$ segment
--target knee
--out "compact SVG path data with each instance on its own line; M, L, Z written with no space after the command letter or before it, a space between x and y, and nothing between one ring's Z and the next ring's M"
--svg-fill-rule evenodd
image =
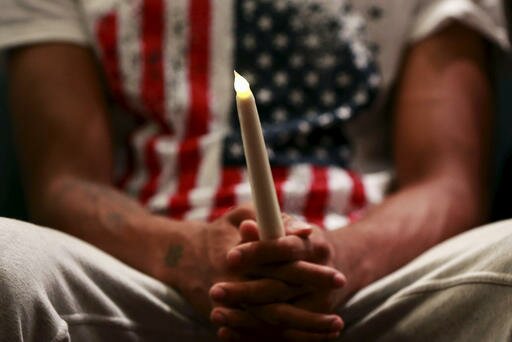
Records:
M3 293L14 291L31 284L30 278L34 277L34 271L38 271L34 267L36 262L39 261L36 255L39 254L33 243L35 231L31 224L13 220L0 218L0 287Z
M481 234L481 238L473 241L474 246L468 246L469 259L470 269L474 271L488 272L512 275L512 220L508 220L493 224L483 228Z
M0 218L0 296L4 299L3 303L15 303L18 305L23 305L22 301L30 301L35 294L41 293L41 288L45 287L55 273L54 260L56 259L53 254L56 252L45 236L45 229L31 224L10 219Z
M52 239L46 235L48 230L31 224L8 219L0 218L0 304L0 340L18 341L25 340L52 340L59 332L65 328L65 324L58 314L51 300L51 294L59 280L59 266L55 253L59 252L53 249L53 245L48 242Z

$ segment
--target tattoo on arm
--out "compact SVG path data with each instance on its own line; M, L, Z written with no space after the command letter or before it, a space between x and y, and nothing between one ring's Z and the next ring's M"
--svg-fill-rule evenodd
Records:
M184 249L182 245L170 245L169 248L165 258L165 263L168 267L173 268L177 266L181 259L183 255L183 251Z

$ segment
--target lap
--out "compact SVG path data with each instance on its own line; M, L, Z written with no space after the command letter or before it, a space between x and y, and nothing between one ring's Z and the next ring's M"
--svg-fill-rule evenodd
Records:
M139 272L87 243L57 231L7 219L0 220L0 340L22 340L66 340L71 336L74 340L145 341L158 340L214 340L208 323L198 317L177 293L160 282ZM367 287L354 296L340 312L348 326L342 336L342 341L381 340L447 340L508 340L511 331L512 265L512 221L505 221L472 230L451 239L433 248L399 270Z
M209 325L192 310L179 294L164 284L134 269L87 243L57 231L9 219L0 219L0 297L2 304L0 311L0 340L34 340L65 340L70 337L74 340L120 340L124 341L180 339L187 340L212 340Z
M429 250L399 270L367 287L354 296L341 311L347 323L347 328L343 335L343 341L378 340L398 341L402 340L429 341L482 341L486 340L505 341L512 335L512 223L512 219L474 229L446 241Z

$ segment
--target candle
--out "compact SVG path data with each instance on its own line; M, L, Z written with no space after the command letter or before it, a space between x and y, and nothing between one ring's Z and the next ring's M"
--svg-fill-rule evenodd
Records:
M256 209L258 227L261 240L268 240L278 238L285 235L280 211L264 140L257 110L255 99L251 91L249 83L240 75L235 72L235 78L234 85L236 92L236 101L241 130L243 144L251 188L252 196Z

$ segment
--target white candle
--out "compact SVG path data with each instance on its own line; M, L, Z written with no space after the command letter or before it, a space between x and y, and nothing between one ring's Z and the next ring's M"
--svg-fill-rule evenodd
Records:
M236 102L241 129L241 133L253 199L256 209L258 226L261 240L268 240L278 238L284 235L284 230L281 215L266 149L258 114L255 99L251 91L249 84L242 76L235 72L235 78L234 85L236 92Z

